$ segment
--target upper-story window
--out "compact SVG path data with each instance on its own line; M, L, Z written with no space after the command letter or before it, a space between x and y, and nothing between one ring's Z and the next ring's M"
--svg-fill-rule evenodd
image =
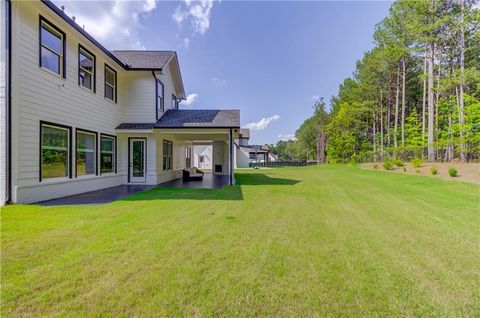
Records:
M65 78L65 33L41 17L40 18L40 67L44 68Z
M156 103L157 111L157 119L160 118L161 113L165 112L164 111L164 86L162 82L158 80L157 81L157 89L156 87L157 97Z
M79 69L78 78L79 85L95 92L95 56L79 44L78 59L78 65Z
M105 64L105 71L104 69L105 77L105 98L115 102L117 102L117 72Z
M175 95L172 94L172 98L171 107L173 109L178 109L178 100Z

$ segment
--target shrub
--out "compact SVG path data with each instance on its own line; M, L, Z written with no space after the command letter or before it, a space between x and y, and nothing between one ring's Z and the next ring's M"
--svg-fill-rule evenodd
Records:
M374 164L373 167L374 169L378 169L378 164Z
M384 169L387 170L393 170L393 166L392 162L388 161L385 161L383 164Z
M416 158L412 160L412 163L413 167L417 168L421 167L421 166L424 162L424 160L420 158Z
M457 169L456 169L452 167L453 168L449 168L448 172L451 177L456 177L458 176L458 172Z
M397 160L393 160L393 164L397 165L398 167L402 167L404 166L404 162L400 159L395 159Z
M407 172L407 171L406 167L403 167L403 171L406 172Z
M438 174L438 169L435 167L431 167L430 171L432 175L434 175Z
M416 169L416 173L420 173L420 170L418 169Z

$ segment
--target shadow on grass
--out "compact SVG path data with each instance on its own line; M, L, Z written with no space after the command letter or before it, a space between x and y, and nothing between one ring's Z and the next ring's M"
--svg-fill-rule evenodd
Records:
M281 178L273 178L266 175L262 173L235 173L236 183L239 185L294 185L302 181L300 180Z
M142 192L137 193L123 199L120 201L133 201L156 200L243 200L242 186L257 185L268 185L272 186L285 185L294 185L302 181L301 180L278 178L273 178L261 173L244 173L235 173L236 182L236 186L228 186L218 189L190 188L159 187Z
M228 186L220 189L185 188L176 188L160 187L135 194L123 199L122 201L133 201L156 200L244 200L240 186Z

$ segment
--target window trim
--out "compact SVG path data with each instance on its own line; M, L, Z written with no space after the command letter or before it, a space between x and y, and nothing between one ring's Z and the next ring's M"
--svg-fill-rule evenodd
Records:
M169 140L165 139L163 139L162 144L162 171L173 171L173 152L174 154L173 147L173 142ZM164 143L171 144L171 147L172 151L170 156L166 155L164 151L163 150L163 146L166 144ZM163 162L164 157L171 158L170 164L171 162L171 166L170 170L169 168L168 159L165 167L164 169Z
M93 92L94 93L96 93L96 56L83 46L80 44L78 44L78 57L77 61L78 65L78 74L77 72L78 78L78 85L83 88ZM92 88L84 87L86 86L81 85L80 78L80 71L82 70L89 73L86 69L82 68L80 64L80 53L81 55L83 50L84 54L82 55L89 55L92 57L93 61L93 71L91 75L92 75Z
M69 141L68 150L67 160L68 168L68 176L62 178L67 178L72 179L72 127L70 126L54 123L46 121L40 120L39 138L39 182L42 182L42 168L43 138L42 140L43 132L43 126L49 126L55 128L63 129L69 131L68 143ZM59 179L57 178L47 178L50 179Z
M174 107L174 109L178 109L179 107L179 103L177 98L173 93L172 96L172 100L176 101L175 102Z
M99 170L99 175L106 174L117 174L117 136L103 133L100 133L99 143L100 143L99 147L100 151L99 150L100 162L100 166L101 164L101 150L102 152L101 145L101 138L104 137L110 138L114 140L114 168L112 172L108 172L102 173L101 168L101 166Z
M163 83L157 78L156 81L155 91L156 93L156 101L155 106L156 104L156 111L155 109L156 115L156 117L157 121L160 117L159 110L159 99L158 85L159 83L162 87L162 105L160 105L161 106L162 114L165 110L165 106L164 108L165 102L165 88Z
M39 56L39 67L53 74L55 74L65 79L66 79L66 35L63 31L41 15L39 15L39 26L38 30L39 32L38 36L39 42L38 52ZM42 47L44 47L42 43L42 25L44 24L51 28L62 36L62 54L60 57L61 61L61 65L59 65L59 69L60 73L54 72L47 68L42 65ZM45 46L46 49L53 52L51 49Z
M115 103L117 103L117 95L118 87L117 72L111 67L105 63L104 66L104 98ZM113 96L113 100L108 98L106 95L106 89L105 89L107 85L111 87L112 87L112 85L106 82L106 75L107 69L110 71L112 71L114 75L115 86L113 86L114 92Z
M143 140L144 140L144 151L145 159L144 157L145 164L144 168L145 178L145 184L147 181L147 168L148 162L147 153L148 155L147 148L147 141L148 141L147 137L128 137L128 161L127 159L128 165L128 176L127 180L129 184L130 183L133 176L132 177L130 173L131 155L131 149L130 145L132 139Z
M98 132L80 128L76 128L75 131L75 178L77 178L78 176L77 162L78 158L78 145L77 141L78 133L85 133L95 135L95 176L98 176ZM86 176L90 176L88 175L84 175ZM81 176L79 177L85 177Z

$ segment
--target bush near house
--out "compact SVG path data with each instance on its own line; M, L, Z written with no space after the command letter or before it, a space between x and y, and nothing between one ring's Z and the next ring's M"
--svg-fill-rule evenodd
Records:
M434 175L438 174L438 169L436 167L432 167L430 170L431 174Z

